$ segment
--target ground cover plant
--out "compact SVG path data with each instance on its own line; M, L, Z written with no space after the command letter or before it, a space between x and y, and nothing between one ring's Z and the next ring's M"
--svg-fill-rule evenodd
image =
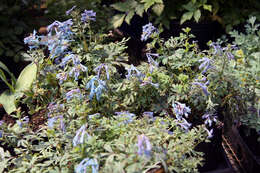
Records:
M202 164L203 154L194 150L199 143L206 140L209 132L204 125L194 127L186 120L191 112L187 105L172 100L172 104L160 102L169 95L167 89L172 82L170 74L153 59L159 55L151 53L147 53L148 62L144 62L138 67L128 63L128 56L124 52L127 39L115 42L111 42L107 34L101 34L90 29L96 20L96 13L91 10L79 11L74 8L67 12L72 18L62 22L56 21L47 27L48 32L47 36L40 36L35 32L23 40L31 48L25 56L36 68L36 78L31 87L18 94L14 94L13 102L4 105L16 120L15 124L8 124L1 122L1 150L1 172L36 172L40 171L49 172L146 172L153 168L163 167L170 172L198 172L197 167ZM42 110L46 110L47 121L36 128L30 122L33 114ZM19 104L27 105L29 116L25 116L25 111L20 109Z
M255 24L255 18L251 18L247 27L248 32L244 35L234 31L230 34L235 38L234 44L228 44L223 40L209 43L210 50L200 51L189 28L184 29L180 36L166 40L160 38L161 28L156 28L151 22L143 26L143 32L139 39L146 43L146 60L135 67L129 60L125 52L128 38L117 40L95 29L96 19L96 13L92 10L79 11L76 6L67 11L68 19L64 21L55 21L47 27L48 35L40 35L35 32L24 39L24 43L28 45L30 50L24 56L31 63L20 76L36 76L34 80L27 82L25 77L18 78L16 82L25 88L16 92L15 79L13 85L9 84L12 92L6 91L5 98L12 97L12 102L3 102L4 107L16 121L10 125L3 121L0 122L1 157L0 171L5 172L113 172L148 172L153 168L163 167L166 172L198 172L198 166L203 164L203 153L193 150L199 143L207 141L214 135L213 127L219 123L218 117L223 114L227 117L237 117L240 113L247 114L252 108L257 109L253 113L259 112L259 36L258 25ZM42 111L46 121L36 127L32 122L33 116ZM26 105L26 109L20 109ZM248 81L244 80L247 75Z

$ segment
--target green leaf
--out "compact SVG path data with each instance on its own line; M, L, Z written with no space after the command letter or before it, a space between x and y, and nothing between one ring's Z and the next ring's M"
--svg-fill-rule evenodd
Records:
M11 73L5 64L3 64L0 60L0 68L1 68L7 72L11 77L11 78L15 83L16 79L14 75L12 74L14 73Z
M10 114L16 110L15 101L15 95L9 92L11 91L7 90L3 92L0 96L0 102L3 106L7 114Z
M114 16L113 16L112 20L112 24L114 28L116 28L122 25L123 22L126 15L124 14L118 14Z
M163 1L161 0L142 0L141 3L144 3L144 7L145 11L146 11L156 3L163 3Z
M182 24L186 21L191 19L193 15L193 12L187 12L182 15L180 24Z
M134 0L128 0L124 2L119 2L111 5L111 7L112 7L117 10L123 12L127 12L131 10L132 9L137 8L135 7L139 4Z
M203 7L204 9L210 11L211 13L212 9L212 6L210 5L204 4Z
M4 73L0 68L0 77L3 82L8 86L12 93L16 92L15 91L12 85L8 82Z
M126 23L130 25L130 22L135 13L133 9L132 11L130 11L127 15L125 19Z
M121 12L127 12L129 9L129 5L126 3L121 2L113 4L112 3L111 7Z
M154 13L158 16L160 16L162 13L164 9L164 4L157 4L155 5L154 5L152 9Z
M24 91L29 89L31 86L36 77L37 69L37 65L34 63L30 63L32 64L27 65L20 74L17 80L15 88L16 92Z
M197 23L198 23L201 16L201 11L199 9L195 11L194 14L194 18Z
M141 18L143 16L144 10L144 5L142 4L137 4L139 5L135 8L136 14L140 16Z

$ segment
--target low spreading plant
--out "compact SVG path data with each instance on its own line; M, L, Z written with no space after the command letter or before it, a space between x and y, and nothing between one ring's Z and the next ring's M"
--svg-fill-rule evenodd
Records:
M212 137L213 132L208 130L204 125L193 127L188 121L192 110L181 101L186 100L181 97L174 97L176 92L168 89L177 81L178 86L185 85L185 91L178 92L182 97L187 93L189 78L193 78L193 74L181 74L185 71L179 66L175 66L162 60L164 66L160 66L159 55L150 51L146 53L147 61L137 66L128 63L128 57L125 52L127 39L111 42L109 35L100 33L91 29L96 19L96 13L91 10L86 10L81 13L74 7L67 12L72 18L62 22L56 21L47 27L48 35L39 35L35 32L23 41L31 48L24 56L37 67L36 78L31 87L20 92L21 104L26 105L29 110L26 114L20 107L13 109L10 114L17 120L12 125L2 121L0 127L1 147L1 171L6 172L106 172L147 172L153 168L163 167L166 172L198 172L197 166L202 164L203 154L194 150L199 143L207 141L207 137ZM187 41L185 49L180 48L178 57L183 56L191 57L196 54L195 45L190 45ZM47 122L35 127L31 118L43 110ZM145 30L152 30L142 36L144 40L151 36L158 37L157 29L150 24ZM179 44L187 38L183 35L176 39ZM191 63L184 69L189 69L195 62L190 59ZM191 52L190 47L195 47Z

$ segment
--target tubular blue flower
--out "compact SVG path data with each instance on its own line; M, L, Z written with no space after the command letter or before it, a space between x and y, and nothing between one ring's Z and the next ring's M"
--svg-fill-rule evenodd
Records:
M152 156L151 155L152 150L152 146L148 138L149 137L147 137L143 134L141 135L139 135L138 138L138 144L137 142L138 150L138 155L142 156L144 154L148 157Z
M69 71L69 76L72 76L74 73L74 80L76 80L77 81L80 74L80 72L85 72L89 69L87 67L81 64L77 64L79 65L74 66L70 72Z
M63 118L63 117L61 114L60 116L56 116L48 119L48 128L53 129L54 127L54 123L57 122L58 119L60 119L60 130L61 128L62 132L65 132L65 124Z
M152 81L151 77L147 77L149 78L144 78L144 79L141 84L140 86L144 86L149 84L155 87L155 88L159 88L159 84L157 83L152 83Z
M66 11L66 15L72 14L71 13L76 7L76 6L75 4L72 8Z
M124 111L120 112L116 112L114 113L118 116L115 118L118 118L122 120L123 120L123 124L125 125L130 123L134 121L132 120L134 120L136 115L132 113L130 113L127 111ZM121 125L120 123L119 125Z
M210 94L208 91L208 89L206 85L208 85L209 82L207 81L206 83L196 82L191 83L194 85L200 86L198 87L202 87L201 88L203 92L206 96L209 96Z
M157 57L159 56L159 54L147 53L146 52L147 59L148 57L148 62L150 66L150 73L152 73L154 68L154 67L158 67L159 66L158 62L155 61L152 57L152 56Z
M78 145L79 144L83 144L85 139L85 136L88 138L86 138L88 141L91 137L86 131L86 125L82 125L81 128L76 131L76 134L74 138L73 139L73 145L74 147Z
M179 118L177 124L181 126L185 131L188 131L191 126L191 123L189 123L183 118L180 119Z
M86 173L87 171L87 167L91 167L92 171L92 173L98 173L99 165L96 159L92 159L86 158L82 160L79 165L76 166L75 172L78 173Z
M202 74L206 73L208 69L209 69L213 68L212 63L213 63L212 60L206 57L204 57L198 61L201 62L202 62L199 67L200 70L203 69Z
M213 114L205 114L201 117L206 120L204 122L205 125L209 125L210 128L212 126L212 122L217 122L216 116L213 116Z
M81 94L80 89L72 89L74 90L70 90L70 91L66 93L66 98L68 101L75 97L77 98L81 98L82 97Z
M87 90L90 89L90 93L89 98L91 101L93 98L95 94L97 99L99 102L102 93L105 89L106 91L106 82L102 80L99 79L98 76L94 76L94 78L93 76L91 80L90 78L90 81L86 84L86 88ZM96 81L98 84L98 86L95 85Z
M89 139L89 136L87 132L86 131L86 125L82 125L81 128L76 131L76 134L74 138L73 139L73 145L74 147L78 145L78 144L82 144L84 143L84 139L85 135L87 135Z
M29 117L27 116L21 119L22 120L17 120L17 123L20 128L22 128L24 124L28 124L29 122Z
M63 73L58 73L56 76L56 77L59 81L60 86L66 79L67 81L68 74L65 72L61 72Z
M143 75L132 63L130 68L127 68L128 74L127 73L126 77L129 81L130 77L134 77L132 76L139 78L139 79L145 76ZM136 73L133 73L134 72Z
M47 25L47 30L49 34L49 35L54 31L56 31L56 35L59 30L62 34L62 36L68 36L72 34L71 29L70 29L73 24L72 19L69 19L63 22L55 21L53 23L48 26Z
M218 55L222 55L223 54L223 50L221 46L218 44L214 42L209 45L214 48L214 53L212 54Z
M177 119L180 120L181 120L183 115L187 118L189 113L191 112L191 109L184 104L177 102L175 102L172 106Z
M228 59L229 60L234 59L234 55L230 52L227 52L225 53Z
M64 104L57 104L54 102L52 102L48 105L47 109L49 110L48 115L48 117L52 117L50 116L55 113L59 113L63 111L64 109Z
M69 54L63 58L61 63L59 65L64 68L68 63L68 62L72 60L74 65L76 65L80 64L80 59L79 61L78 57L73 54L69 53L71 54Z
M35 34L38 33L34 30L32 35L28 36L29 37L24 38L24 43L29 45L29 49L32 50L30 49L38 48L40 44L39 37Z
M95 21L96 19L96 12L95 12L92 10L84 10L84 11L81 15L81 21L84 22L89 22L90 20Z
M149 23L145 25L142 27L142 30L141 41L146 41L154 32L158 32L158 30L151 24L153 23Z
M100 78L101 69L104 68L106 72L106 76L108 81L109 79L109 73L108 66L104 64L102 64L100 65L93 70L97 73L98 78Z
M208 134L208 138L212 138L213 136L213 129L210 130L210 131L206 128L204 128Z

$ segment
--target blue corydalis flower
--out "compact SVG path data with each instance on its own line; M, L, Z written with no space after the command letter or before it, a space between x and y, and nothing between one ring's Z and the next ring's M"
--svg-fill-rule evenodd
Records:
M159 54L147 53L146 52L147 59L148 57L148 62L150 66L150 73L152 73L154 68L154 67L158 67L159 66L158 62L155 61L152 57L152 56L157 57L159 56Z
M203 58L198 61L201 62L202 62L199 67L200 70L203 69L202 74L206 73L208 69L213 68L212 63L214 62L212 60L206 57L203 57Z
M213 42L213 43L210 44L210 46L214 48L214 53L212 54L218 55L222 55L223 54L223 50L221 46L218 44Z
M17 123L20 128L22 128L24 124L28 124L29 122L29 117L27 116L21 119L22 120L17 120Z
M149 23L145 25L142 27L142 30L141 41L145 41L155 32L157 32L157 29L151 24L153 23Z
M95 21L96 19L96 12L95 12L92 10L84 10L84 11L81 15L81 21L84 22L89 22L90 20Z
M76 131L76 134L74 138L73 139L73 145L74 147L78 145L79 144L83 144L84 142L85 135L87 135L87 140L88 138L89 140L90 136L86 131L86 125L82 125L81 128Z
M48 128L53 129L54 127L54 123L57 122L58 118L60 121L60 130L61 128L62 132L65 132L65 124L63 118L63 116L59 115L61 116L56 116L48 119Z
M81 98L81 94L80 89L72 89L74 90L70 90L70 91L66 93L66 98L68 101L75 97L77 98Z
M123 120L123 124L125 124L125 125L130 123L134 121L132 120L134 120L136 115L132 113L130 113L127 111L123 111L121 112L116 112L114 113L118 116L117 117Z
M58 73L56 76L56 77L59 81L60 86L66 79L67 81L68 74L65 72L61 72L63 73Z
M206 120L204 122L205 125L209 125L210 128L212 126L212 122L217 122L216 116L213 116L213 114L205 114L201 117Z
M106 82L98 78L98 76L94 76L86 85L86 89L90 89L90 93L89 98L91 101L93 98L95 94L97 99L99 102L102 93L105 89L106 91ZM99 84L98 85L97 87L95 83Z
M36 31L34 30L32 35L28 36L29 37L24 38L24 43L29 45L30 50L34 48L38 48L40 44L39 38L36 34Z
M175 102L172 106L177 119L180 119L178 120L182 119L183 114L187 119L189 113L191 112L191 109L184 104L177 102Z
M61 63L59 65L64 68L72 59L74 65L76 65L80 64L80 61L78 57L71 53L68 54L68 55L63 58Z
M109 73L108 66L104 64L102 64L100 65L93 70L97 73L98 78L100 78L101 69L104 68L106 72L106 76L108 81L109 79Z
M144 76L132 63L130 68L127 68L128 75L127 73L126 77L129 81L130 77L134 77L132 76L139 78L139 79L143 77Z
M91 167L92 171L92 173L98 173L99 165L96 159L92 159L86 158L82 160L79 165L76 166L75 172L78 173L86 173L87 171L87 167Z
M210 130L210 131L206 128L204 128L206 131L208 135L208 138L212 138L213 136L213 129Z
M76 7L76 6L75 4L72 8L66 11L66 15L72 14L71 13Z
M56 31L56 35L58 32L59 31L63 34L59 36L68 36L72 34L71 29L71 25L72 27L73 23L72 19L69 19L63 22L55 21L51 24L48 27L47 25L47 30L49 34L49 37L53 31Z
M138 138L138 144L137 142L138 150L138 155L140 155L140 156L144 154L148 157L152 156L151 155L152 150L152 146L148 138L148 137L143 134L141 135L139 135Z
M191 126L191 123L189 123L183 118L180 119L179 118L177 124L179 125L187 132Z
M74 80L76 80L77 81L80 74L80 72L85 72L89 69L87 67L81 64L76 64L78 65L75 65L69 73L69 77L70 76L74 75Z
M211 94L208 92L207 84L208 86L209 82L208 81L204 83L198 82L194 82L191 84L199 86L202 90L205 95L208 96Z

